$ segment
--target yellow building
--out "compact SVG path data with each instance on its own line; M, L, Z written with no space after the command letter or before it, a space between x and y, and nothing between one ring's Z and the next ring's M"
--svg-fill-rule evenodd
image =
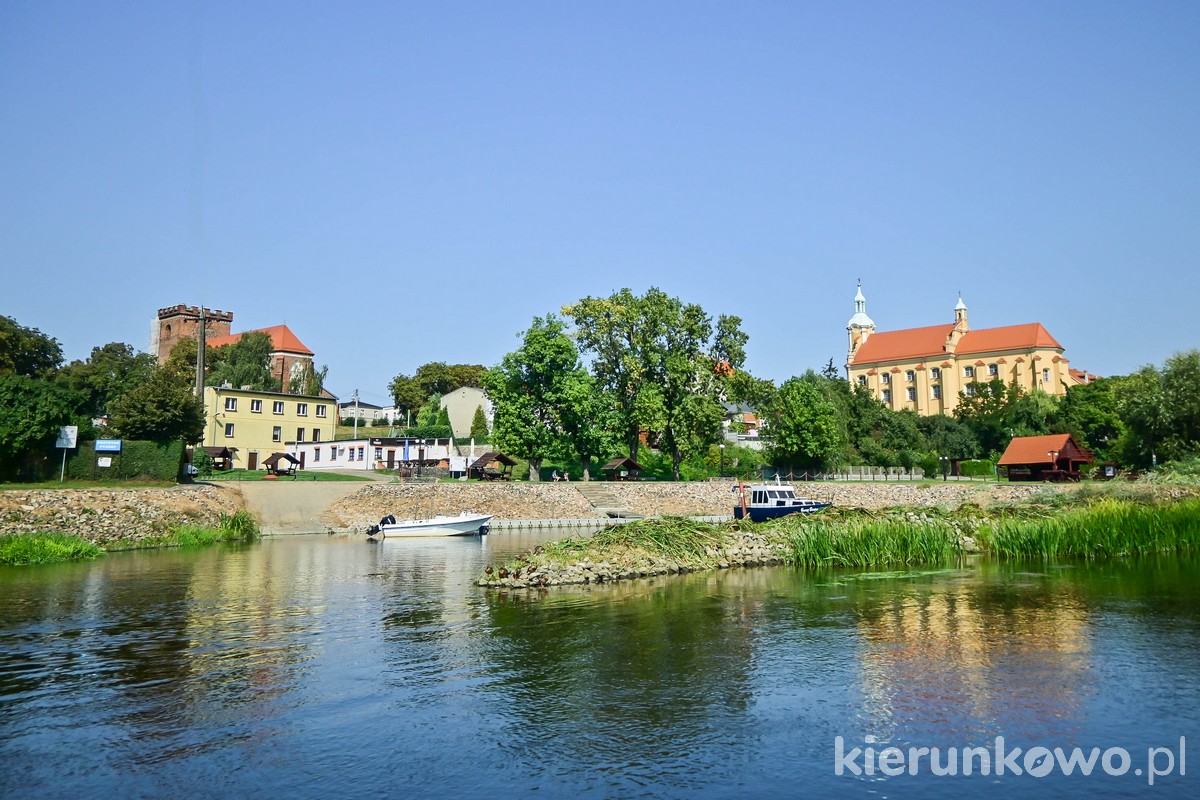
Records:
M226 447L234 451L233 464L235 468L258 469L265 458L275 452L291 452L288 446L296 443L334 441L336 426L336 398L216 387L206 387L204 394L206 428L203 441L204 446ZM301 452L301 469L304 466Z
M962 393L969 396L995 378L1029 391L1040 390L1052 395L1061 395L1081 380L1063 356L1064 348L1039 322L974 330L969 329L967 309L960 295L952 323L894 331L876 332L875 324L866 313L866 301L859 282L854 314L848 324L849 347L846 368L850 382L866 387L892 410L910 409L921 415L953 413Z

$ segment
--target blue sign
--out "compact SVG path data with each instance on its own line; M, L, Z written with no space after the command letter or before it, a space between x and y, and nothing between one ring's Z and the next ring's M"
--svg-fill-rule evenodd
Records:
M122 449L122 439L97 439L95 443L95 452L107 452L120 453Z

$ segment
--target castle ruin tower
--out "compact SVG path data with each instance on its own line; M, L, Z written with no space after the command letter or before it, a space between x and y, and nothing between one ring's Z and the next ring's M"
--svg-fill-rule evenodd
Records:
M151 331L150 353L156 356L159 364L165 363L172 349L177 342L185 338L198 339L201 314L201 307L181 305L159 309ZM203 312L206 336L212 337L229 335L234 313L218 310L212 310L205 308Z
M876 329L875 322L866 314L866 299L862 292L861 280L859 280L854 301L855 312L848 322L848 352L846 366L848 375L850 366L858 349Z

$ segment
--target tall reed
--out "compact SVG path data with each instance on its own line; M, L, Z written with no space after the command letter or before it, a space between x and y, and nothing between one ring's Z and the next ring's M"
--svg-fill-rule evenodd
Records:
M987 522L981 531L981 541L989 552L1007 557L1052 559L1057 558L1095 558L1191 551L1200 547L1200 499L1194 498L1166 504L1139 503L1104 497L1085 507L1047 518L1002 520Z
M840 521L814 518L781 520L776 526L784 534L787 547L786 562L805 568L815 568L832 566L867 567L924 564L933 565L949 563L963 554L959 535L954 527L946 522L933 520L871 519L856 519Z

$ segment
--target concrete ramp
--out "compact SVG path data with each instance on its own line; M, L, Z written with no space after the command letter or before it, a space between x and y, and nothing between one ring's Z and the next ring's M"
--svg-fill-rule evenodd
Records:
M311 533L323 533L335 529L324 520L327 510L338 499L361 489L369 484L357 481L334 482L312 481L246 481L238 484L247 508L257 519L264 535Z
M573 482L572 484L589 502L596 511L611 518L628 519L641 519L643 515L635 514L623 508L620 500L600 482L592 482Z

